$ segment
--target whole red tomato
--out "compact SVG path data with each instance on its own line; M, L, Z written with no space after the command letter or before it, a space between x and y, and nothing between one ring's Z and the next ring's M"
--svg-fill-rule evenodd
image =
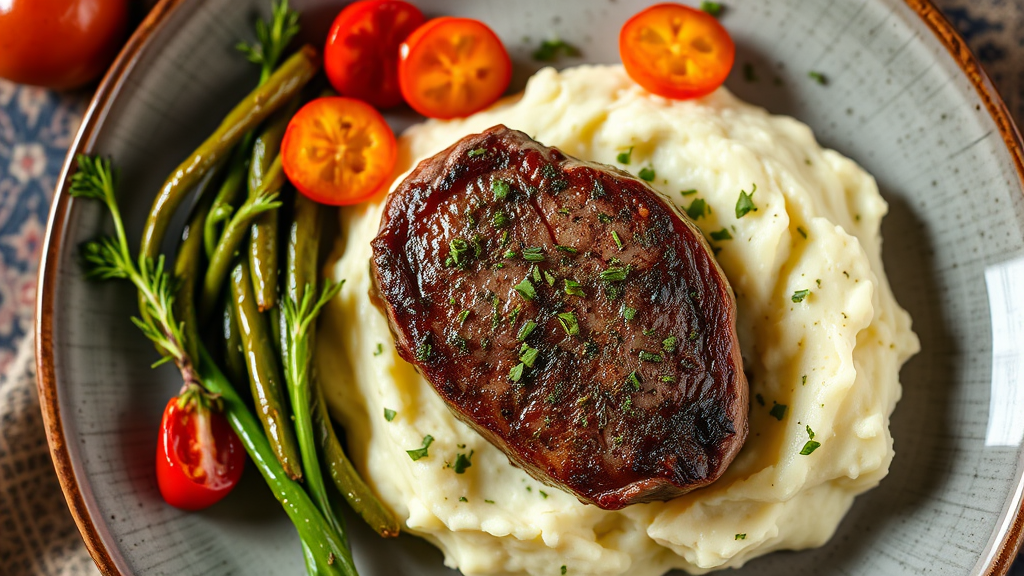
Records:
M96 78L105 71L121 46L127 24L128 0L0 0L0 76L18 83L32 84L57 89L66 89L80 86Z
M213 411L208 404L208 400L195 393L186 392L183 396L171 399L166 406L161 423L157 451L156 467L158 484L162 496L167 503L184 510L198 510L211 506L223 498L237 485L244 467L245 455L244 448L222 413Z

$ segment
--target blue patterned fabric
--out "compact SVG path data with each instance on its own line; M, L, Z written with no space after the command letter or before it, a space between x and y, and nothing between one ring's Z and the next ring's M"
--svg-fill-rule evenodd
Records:
M42 499L31 503L8 502L0 489L0 572L7 574L76 574L95 573L60 497L53 471L48 466L32 371L31 354L26 345L32 330L36 279L50 200L67 150L80 123L89 95L85 93L63 95L35 88L18 86L0 79L0 421L0 480L6 483L16 474L19 482L30 482ZM979 56L1019 125L1024 121L1024 0L934 0ZM32 542L21 540L27 516L36 517ZM1010 572L1011 576L1024 576L1024 560L1019 560ZM25 465L39 469L39 475L26 475Z

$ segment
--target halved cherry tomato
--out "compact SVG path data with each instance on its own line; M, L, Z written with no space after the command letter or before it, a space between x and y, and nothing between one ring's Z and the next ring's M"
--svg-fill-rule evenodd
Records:
M498 99L508 86L511 78L511 60L503 44L491 29L481 22L466 18L444 17L429 21L411 34L400 47L399 80L402 94L411 107L425 116L444 119L467 116L484 108Z
M375 194L389 178L395 165L397 150L394 134L382 116L370 105L362 101L343 97L326 97L313 100L301 108L289 122L281 146L282 169L298 190L314 201L334 205L344 205L357 203Z
M399 44L426 20L421 11L410 3L399 0L362 0L353 3L344 8L336 18L329 33L324 52L324 65L326 74L331 84L341 95L363 100L379 108L389 108L402 103L402 96L398 81Z
M621 30L619 40L620 56L629 76L648 91L661 96L678 99L693 98L705 95L713 91L724 82L730 71L735 57L735 46L728 33L715 18L708 13L679 4L665 3L652 6L640 12L627 21Z
M222 499L236 486L244 469L245 453L242 445L223 414L213 411L204 400L187 393L181 397L172 398L165 407L158 440L156 468L159 489L165 501L173 506L186 510L199 510L210 506Z

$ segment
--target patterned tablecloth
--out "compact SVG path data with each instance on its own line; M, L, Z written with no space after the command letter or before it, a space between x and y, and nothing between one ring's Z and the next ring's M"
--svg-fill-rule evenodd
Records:
M0 575L67 575L96 574L95 568L67 511L48 454L36 392L32 336L36 278L49 206L65 153L78 127L90 93L61 94L0 81ZM983 62L1020 126L1024 120L1024 0L935 0ZM1011 571L1012 576L1024 576L1024 558Z

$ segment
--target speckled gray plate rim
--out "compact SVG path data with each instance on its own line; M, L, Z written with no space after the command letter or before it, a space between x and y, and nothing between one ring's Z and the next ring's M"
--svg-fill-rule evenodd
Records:
M852 157L875 175L891 209L883 226L886 267L898 299L912 314L924 349L902 372L905 394L891 421L897 452L889 478L858 500L832 540L821 549L778 553L751 562L737 574L882 574L1005 575L1024 537L1020 437L1024 428L1011 414L1024 411L1024 400L1011 394L1018 381L1001 373L1000 352L1024 359L1024 344L1007 348L1003 317L1024 319L1024 312L1004 307L1018 280L1024 282L1024 145L999 95L956 31L927 0L869 0L830 2L735 0L722 18L738 44L737 70L750 66L762 81L747 81L735 70L728 86L742 98L809 123L822 143ZM128 42L96 93L65 163L50 215L39 282L36 337L40 400L52 457L70 509L98 566L106 574L277 573L302 571L302 563L294 533L253 469L231 497L202 514L183 514L164 505L154 487L152 463L156 424L163 404L175 388L173 372L148 370L152 350L126 320L135 305L129 286L85 284L76 263L75 245L102 229L102 212L68 197L68 179L76 153L110 154L123 167L121 195L130 234L136 233L150 202L150 192L244 92L252 76L231 49L262 0L161 0ZM582 46L590 61L617 61L616 30L623 20L647 1L526 3L426 0L420 3L429 16L453 12L483 19L497 28L518 64L529 62L530 45L553 31ZM438 553L414 537L380 542L355 522L349 524L361 574L446 573ZM297 0L306 27L322 33L336 12L339 1ZM830 79L827 89L801 82L808 70L824 71ZM536 68L524 64L515 71L518 85Z

